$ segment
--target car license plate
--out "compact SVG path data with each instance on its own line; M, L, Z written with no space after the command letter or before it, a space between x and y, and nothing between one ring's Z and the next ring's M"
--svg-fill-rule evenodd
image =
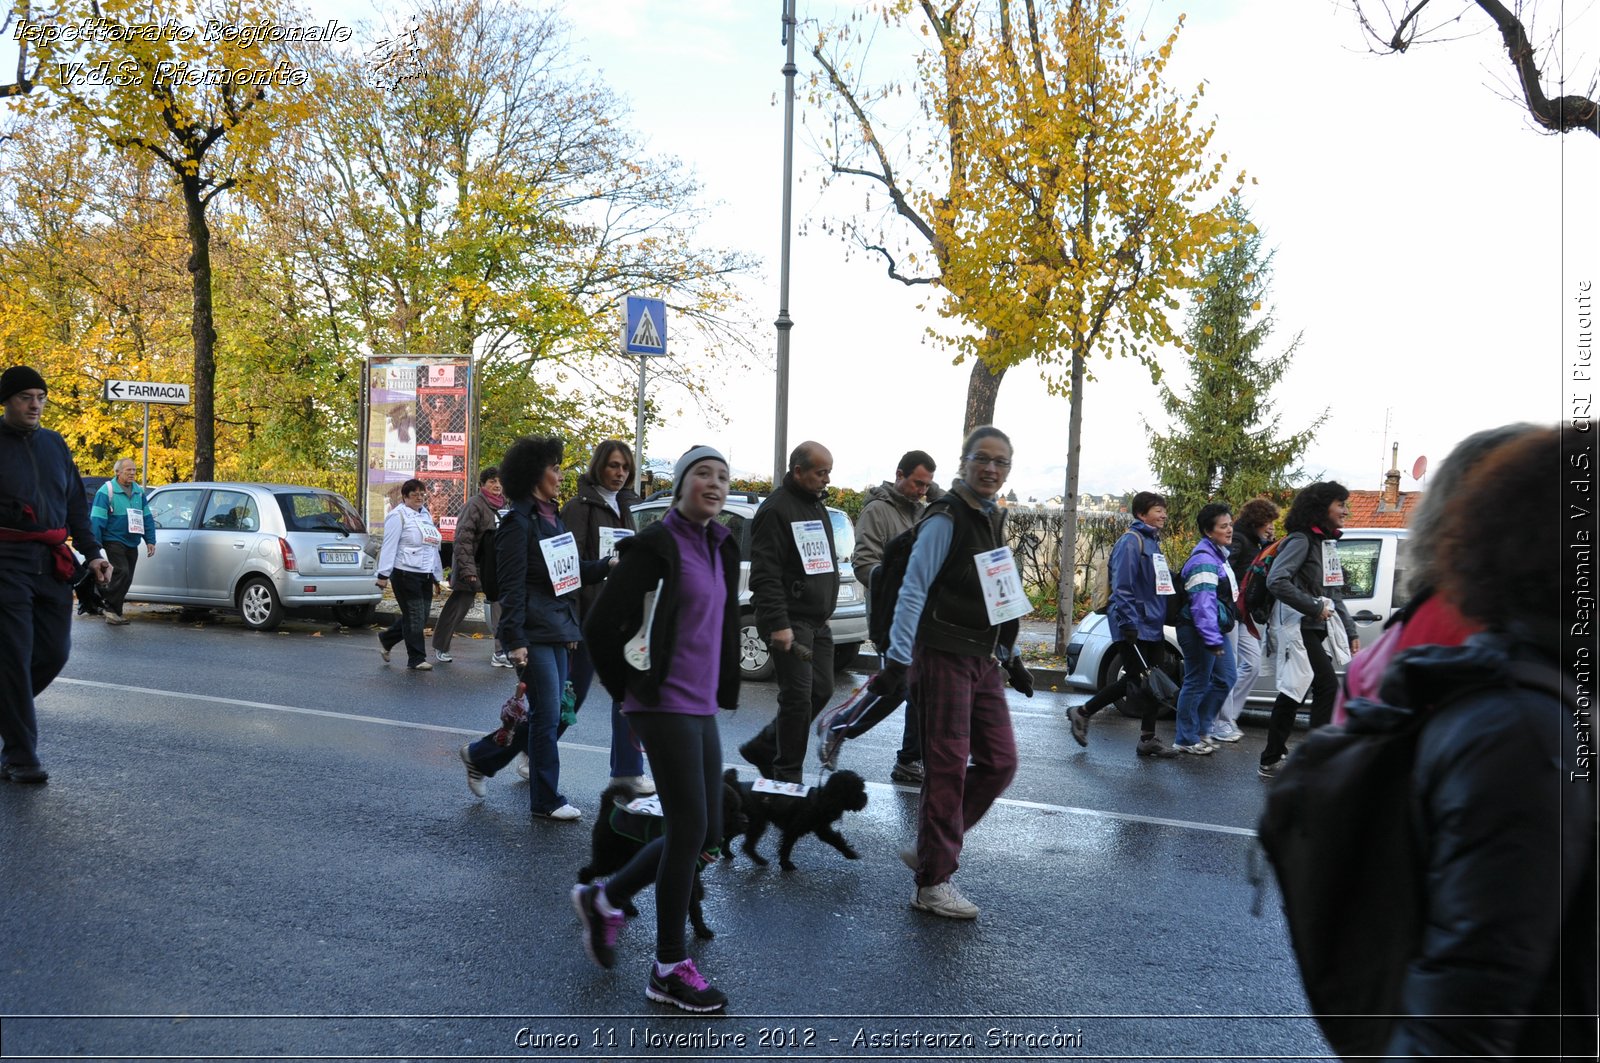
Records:
M319 550L319 558L322 564L355 564L359 558L359 552L347 550Z

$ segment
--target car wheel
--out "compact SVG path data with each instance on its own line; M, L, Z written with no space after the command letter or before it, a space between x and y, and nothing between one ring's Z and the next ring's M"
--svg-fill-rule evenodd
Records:
M333 617L341 625L354 628L366 626L371 623L376 612L376 603L371 603L338 605L332 608Z
M767 646L758 633L753 613L747 613L743 616L740 634L740 667L741 679L749 681L765 681L771 679L775 672L775 663Z
M836 674L843 674L849 671L854 667L861 648L861 643L836 645L834 653L834 669Z
M1122 678L1124 671L1120 646L1107 653L1105 662L1102 667L1102 676L1101 689ZM1125 717L1137 719L1142 717L1141 707L1135 698L1124 696L1112 704ZM1164 670L1181 686L1181 660L1175 668L1170 654ZM1176 713L1170 708L1163 707L1158 718L1163 719L1173 719Z
M278 626L283 616L283 609L277 593L270 581L258 577L248 580L239 591L239 609L246 626L256 630L272 630Z

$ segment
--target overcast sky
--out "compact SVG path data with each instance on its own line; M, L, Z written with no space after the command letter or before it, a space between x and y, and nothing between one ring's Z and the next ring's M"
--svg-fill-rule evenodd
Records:
M1276 257L1272 294L1281 342L1303 331L1297 362L1275 395L1286 426L1332 410L1305 466L1356 487L1378 488L1395 441L1408 490L1417 456L1436 462L1470 431L1515 419L1554 421L1562 415L1563 325L1571 341L1577 281L1595 279L1600 230L1595 193L1600 144L1592 135L1543 136L1512 100L1503 52L1493 31L1399 56L1370 55L1351 14L1327 0L1158 3L1147 20L1152 36L1189 11L1170 71L1173 85L1206 84L1205 104L1219 120L1213 146L1256 177L1247 200ZM764 323L776 315L782 130L780 0L583 0L564 5L591 60L632 101L635 120L658 148L685 158L722 209L709 237L762 255L768 274L750 290ZM835 452L837 484L860 485L888 476L900 451L917 446L952 464L957 455L967 371L921 341L931 313L915 311L917 297L814 225L794 242L791 440L818 437ZM1150 484L1139 414L1160 417L1148 374L1133 365L1102 362L1086 392L1082 488L1118 492ZM1022 367L1005 379L995 419L1017 443L1013 486L1022 497L1058 495L1064 482L1067 402L1046 396L1036 374ZM761 472L772 463L773 388L769 380L747 380L726 392L733 423L712 433L740 466ZM852 210L865 190L819 194L817 159L803 134L797 142L796 224ZM1567 56L1592 71L1600 50L1600 19L1589 7L1568 29ZM674 424L651 440L653 457L707 436L704 424ZM800 0L800 17L830 20L851 6ZM814 66L801 49L801 77Z
M1563 355L1574 343L1576 286L1600 279L1600 140L1582 132L1559 137L1538 133L1516 101L1500 39L1471 5L1459 28L1481 33L1401 55L1371 55L1351 13L1333 0L1156 0L1132 5L1155 37L1188 11L1168 78L1184 90L1206 81L1204 104L1219 121L1212 148L1255 177L1246 200L1276 257L1270 300L1279 323L1272 350L1304 333L1295 365L1274 395L1286 427L1297 427L1327 406L1332 416L1307 455L1306 470L1361 488L1379 488L1395 441L1407 490L1416 457L1436 463L1468 432L1510 420L1556 421L1562 414ZM682 157L717 206L703 240L758 255L764 269L744 285L761 346L775 348L782 148L780 0L560 0L581 53L630 106L653 151ZM907 290L822 230L820 222L857 208L863 186L820 192L820 162L804 132L797 136L796 230L790 312L794 319L789 443L816 437L835 453L835 483L857 487L888 477L898 454L914 446L933 453L945 477L955 469L968 371L922 339L933 313L915 308L927 289ZM1151 486L1140 416L1161 417L1149 375L1134 364L1099 361L1086 392L1081 489L1116 493ZM721 445L739 472L765 474L773 464L774 386L770 375L752 372L717 385L731 422L709 425L692 410L651 435L647 456L670 460L695 441ZM1046 396L1036 371L1020 366L1004 382L995 419L1017 445L1012 486L1022 498L1060 495L1064 483L1067 400ZM1567 4L1566 61L1583 92L1600 56L1600 15L1594 4ZM350 18L369 9L369 0L308 0L313 16ZM865 4L798 0L801 19L831 21ZM1173 352L1163 362L1181 380L1181 359ZM801 48L801 78L815 66ZM1551 22L1561 5L1541 8Z

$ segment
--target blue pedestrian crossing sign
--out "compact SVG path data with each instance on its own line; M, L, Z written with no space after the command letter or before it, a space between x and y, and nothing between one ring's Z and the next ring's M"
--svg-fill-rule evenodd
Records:
M641 356L657 356L666 354L667 338L664 300L629 296L625 299L625 316L623 336L623 349L625 354Z

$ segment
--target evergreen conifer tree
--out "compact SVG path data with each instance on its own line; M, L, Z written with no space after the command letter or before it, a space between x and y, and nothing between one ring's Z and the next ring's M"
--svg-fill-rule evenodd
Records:
M1263 251L1261 235L1249 222L1248 211L1235 196L1228 205L1228 215L1244 225L1237 241L1205 261L1208 285L1198 293L1186 319L1185 338L1190 381L1185 396L1162 384L1159 399L1173 427L1161 433L1146 423L1151 464L1169 500L1169 528L1192 540L1194 516L1207 501L1222 500L1236 508L1255 496L1286 494L1300 474L1297 464L1328 414L1326 408L1300 431L1280 436L1280 418L1268 394L1286 372L1301 340L1299 334L1276 356L1262 353L1275 321L1270 310L1263 311L1272 255Z

